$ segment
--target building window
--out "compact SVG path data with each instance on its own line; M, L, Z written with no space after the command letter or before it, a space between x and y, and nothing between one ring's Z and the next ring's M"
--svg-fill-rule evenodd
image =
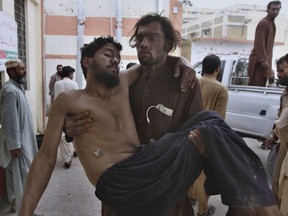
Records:
M16 20L17 26L18 45L18 55L19 59L21 59L26 66L27 61L26 56L26 33L25 6L25 0L14 0L15 22ZM27 89L27 84L25 84L25 89Z

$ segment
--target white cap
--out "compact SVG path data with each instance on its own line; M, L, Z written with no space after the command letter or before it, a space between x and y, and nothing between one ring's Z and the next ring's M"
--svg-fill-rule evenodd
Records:
M22 62L20 59L12 59L14 60L9 60L5 62L5 65L6 69L16 67Z

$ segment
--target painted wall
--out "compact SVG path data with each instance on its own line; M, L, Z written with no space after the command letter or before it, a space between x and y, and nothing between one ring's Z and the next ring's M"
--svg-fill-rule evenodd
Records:
M63 0L44 0L44 44L45 78L46 78L45 89L46 101L48 108L50 104L50 98L48 95L48 87L51 75L56 72L56 68L57 64L70 65L76 69L78 64L77 59L77 44L78 34L77 30L78 0L73 1ZM121 54L122 60L120 64L121 69L124 69L129 62L138 62L136 49L132 49L129 45L129 40L132 34L132 30L135 24L140 17L145 14L159 12L163 11L162 15L169 17L177 29L181 30L182 20L182 10L181 5L178 0L147 0L143 1L127 0L122 0L122 8L120 9L122 13L122 32L121 43L123 46L123 50ZM84 43L90 43L94 37L110 35L116 36L116 28L117 0L82 0L84 3L85 21L84 26ZM173 7L179 7L178 13L172 13ZM76 71L76 73L82 73L82 71Z

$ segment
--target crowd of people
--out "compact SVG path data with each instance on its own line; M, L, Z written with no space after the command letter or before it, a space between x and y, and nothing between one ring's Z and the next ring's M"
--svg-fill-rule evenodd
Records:
M181 37L168 18L155 14L146 14L136 22L130 42L131 47L136 48L139 64L128 64L125 71L119 71L122 45L109 36L96 38L81 48L81 66L86 82L86 87L81 90L73 79L75 69L69 66L57 65L57 72L50 77L49 92L51 99L51 108L43 142L38 152L32 117L23 87L27 74L25 66L20 59L7 61L5 65L10 79L3 86L0 96L0 164L6 171L8 199L12 203L10 212L19 212L19 216L31 216L47 186L55 165L58 150L66 168L70 168L73 155L77 154L90 182L95 188L95 194L102 202L102 216L111 216L147 215L156 216L195 216L191 202L198 200L197 216L206 216L214 214L216 208L208 204L209 196L220 194L223 204L229 206L226 216L279 216L288 214L288 153L288 54L277 60L277 69L278 83L286 87L280 99L279 117L275 122L274 139L278 138L280 143L271 191L269 187L265 171L259 158L247 145L225 122L228 94L227 88L217 80L221 72L221 59L215 55L207 55L202 62L202 78L197 79L194 71L186 58L169 56L169 53L181 45ZM267 52L268 57L259 57L258 33L271 35L268 44L274 43L275 29L274 21L280 10L282 4L278 1L272 1L267 6L268 15L257 26L254 47L251 53L249 64L254 62L253 69L250 85L265 85L271 69L272 47ZM267 24L267 30L263 30Z

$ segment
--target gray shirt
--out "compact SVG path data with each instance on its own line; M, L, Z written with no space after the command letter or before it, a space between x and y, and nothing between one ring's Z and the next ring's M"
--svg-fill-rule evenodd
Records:
M11 79L5 83L2 90L0 94L0 123L2 127L0 130L0 166L7 167L11 159L10 150L16 149L20 148L23 155L27 160L31 163L37 151L37 144L34 129L32 115L22 85Z

